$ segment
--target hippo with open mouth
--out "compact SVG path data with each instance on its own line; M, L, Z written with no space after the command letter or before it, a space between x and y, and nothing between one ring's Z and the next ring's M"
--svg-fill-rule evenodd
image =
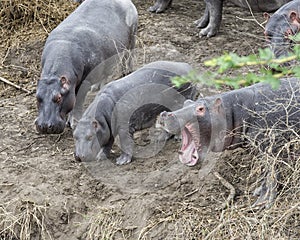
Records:
M189 100L185 101L183 108L172 112L162 112L156 122L156 126L162 128L168 132L174 134L181 132L182 136L182 146L179 152L180 160L185 164L191 166L204 159L207 151L219 152L229 148L235 148L245 144L244 135L255 135L258 130L274 125L282 118L288 118L290 124L295 123L295 129L300 129L300 112L298 111L300 98L300 91L296 91L300 84L299 79L295 78L281 80L279 89L274 89L268 84L259 83L248 87L223 93L222 94L201 98L196 101ZM288 100L293 97L294 104L289 105L289 115L287 116L286 109L277 107L289 102ZM272 111L275 107L280 108L275 111ZM276 126L284 128L284 124Z
M291 131L285 131L292 128L294 133L299 134L300 130L300 81L296 78L289 78L280 80L280 88L274 89L268 84L259 83L248 87L223 93L209 97L201 98L196 101L187 100L181 109L171 112L162 112L157 120L156 125L170 133L175 134L181 132L182 140L179 152L179 158L181 162L188 166L193 166L204 159L208 151L220 152L226 149L233 149L237 147L243 147L250 140L256 142L263 153L267 150L276 151L285 143L293 138ZM271 175L270 166L266 166L267 170L262 185L254 191L259 197L255 205L262 205L267 202L266 207L270 205L275 198L276 194L277 178ZM272 138L268 135L273 132Z

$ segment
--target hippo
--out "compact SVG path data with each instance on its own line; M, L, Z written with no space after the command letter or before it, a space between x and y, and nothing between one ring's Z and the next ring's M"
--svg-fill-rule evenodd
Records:
M197 27L202 29L198 35L203 36L211 37L216 35L220 27L222 16L223 0L205 0L206 5L204 14L201 19L194 21ZM231 0L229 1L240 7L247 8L250 6L253 11L266 11L271 12L276 10L286 3L291 0L272 0L268 1L258 0ZM172 5L172 0L157 0L155 4L148 9L150 12L154 12L159 13L164 11Z
M300 29L300 0L295 0L285 4L281 7L271 16L265 12L265 17L267 18L267 22L264 33L267 41L270 45L271 49L276 57L277 58L288 55L289 52L292 45L292 41L289 37L298 33Z
M131 52L135 45L135 37L137 29L137 10L130 0L89 0L82 3L63 21L50 33L46 41L42 54L42 59L41 63L42 67L41 76L37 84L36 96L38 109L38 116L35 123L38 132L46 134L57 134L63 132L67 121L66 117L69 112L69 123L73 129L83 112L83 104L87 93L94 84L104 83L113 72L114 68L120 63L119 59L123 57L123 61L122 65L124 74L131 69Z
M196 101L187 100L184 104L183 108L172 112L162 112L157 120L156 126L163 129L172 134L181 133L182 139L181 148L179 152L179 158L181 162L188 166L193 166L204 159L208 151L220 152L226 149L233 149L239 147L243 147L248 143L255 141L263 153L272 146L272 151L275 151L279 144L285 144L287 140L293 138L290 130L282 142L282 134L284 129L291 128L298 134L300 129L300 113L299 109L300 105L300 82L298 78L288 78L280 80L280 87L274 90L269 84L261 83L255 84L251 86L208 97L201 98ZM265 179L262 184L255 192L259 197L255 205L263 204L266 202L271 202L276 194L274 179L267 173ZM275 133L276 139L270 138L270 133ZM276 144L269 143L273 140Z
M75 144L75 159L86 162L104 159L108 158L116 136L119 136L120 143L120 147L122 151L121 155L117 158L116 163L120 165L131 162L133 154L133 135L135 131L147 128L154 124L157 116L161 112L168 109L180 109L186 99L195 99L196 92L194 86L188 83L179 88L175 88L169 78L176 76L185 75L193 69L189 64L181 62L157 61L146 65L134 72L118 80L109 83L100 90L93 101L86 110L73 133ZM165 136L161 136L162 140Z

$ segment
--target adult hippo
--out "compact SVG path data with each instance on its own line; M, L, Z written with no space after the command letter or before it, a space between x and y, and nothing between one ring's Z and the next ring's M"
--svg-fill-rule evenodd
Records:
M266 39L270 44L270 46L276 58L277 57L284 56L288 54L291 49L293 45L291 40L289 37L298 33L300 29L300 0L294 0L284 5L275 12L272 16L265 14L268 20L266 25L264 34L265 34Z
M136 130L140 130L151 126L155 121L158 114L163 111L169 109L179 109L183 104L186 98L193 99L195 95L195 88L190 84L186 84L180 88L175 88L172 84L170 78L174 76L185 75L192 69L188 63L177 62L159 61L148 64L136 71L116 81L109 83L99 92L94 100L86 110L78 124L73 134L75 142L75 159L83 161L89 161L105 159L109 156L115 138L118 134L122 152L121 156L117 158L116 163L120 165L125 164L130 162L132 158L134 145L133 138L133 134Z
M43 133L60 133L64 130L66 122L66 115L71 111L69 119L72 128L81 117L84 100L87 93L93 84L105 81L107 77L111 74L114 67L119 64L119 58L124 54L124 72L126 67L125 62L128 52L134 48L135 42L135 36L137 28L137 12L135 7L130 0L91 0L85 1L50 33L45 44L42 55L42 70L40 80L38 81L36 94L38 109L38 117L35 122L38 132ZM129 67L131 59L129 55Z
M202 28L199 34L202 36L212 37L212 36L216 35L220 27L222 16L223 0L205 0L206 4L204 15L200 19L195 22L198 28ZM267 11L269 12L274 11L291 0L271 0L267 1L261 0L231 0L229 1L240 7L246 8L250 8L255 11ZM155 4L148 9L150 12L154 12L159 13L164 11L171 5L173 0L157 0Z
M182 139L182 144L179 153L179 158L182 163L191 166L204 159L208 151L220 152L226 149L232 149L242 145L250 141L256 142L262 151L274 151L281 147L299 134L300 126L300 84L299 79L295 78L281 80L279 89L274 90L267 84L256 84L242 89L231 91L217 95L200 99L195 102L191 101L186 101L183 108L172 112L162 112L157 122L157 126L161 127L169 133L175 134L181 131ZM260 196L256 204L271 203L276 193L274 178L268 174L261 187L256 192Z

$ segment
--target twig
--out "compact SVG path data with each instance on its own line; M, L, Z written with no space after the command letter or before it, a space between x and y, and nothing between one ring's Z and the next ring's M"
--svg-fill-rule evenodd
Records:
M193 190L193 191L188 193L185 195L184 196L185 198L190 196L199 191L198 187L197 189Z
M224 222L221 223L210 232L208 234L204 239L205 240L211 239L209 238L215 234L215 233L221 229L227 224L232 222L236 220L237 219L232 219L228 220Z
M30 91L22 87L17 85L6 79L2 77L0 77L0 81L1 81L9 85L14 87L19 90L21 90L29 94L31 93Z
M232 201L236 194L235 188L226 180L217 172L213 172L214 176L218 178L221 183L227 188L230 190L230 193L227 198L225 202L221 205L221 209L225 209Z
M164 222L172 221L172 216L169 216L165 218L161 218L156 221L151 223L147 226L142 229L140 233L139 232L138 240L142 239L145 235L155 227L160 224Z
M256 23L262 28L265 29L263 25L257 21L257 20L254 15L251 7L248 1L246 0L246 3L248 7L251 14L251 15Z

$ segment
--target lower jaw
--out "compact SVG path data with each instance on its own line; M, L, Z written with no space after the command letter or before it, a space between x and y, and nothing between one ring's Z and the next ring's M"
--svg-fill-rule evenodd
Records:
M179 155L179 158L180 162L181 162L186 165L189 166L193 166L197 164L199 160L199 156L197 159L192 159L192 156L191 156L185 157L184 154L183 155ZM198 156L200 155L198 151ZM192 155L195 153L193 151L193 154Z

